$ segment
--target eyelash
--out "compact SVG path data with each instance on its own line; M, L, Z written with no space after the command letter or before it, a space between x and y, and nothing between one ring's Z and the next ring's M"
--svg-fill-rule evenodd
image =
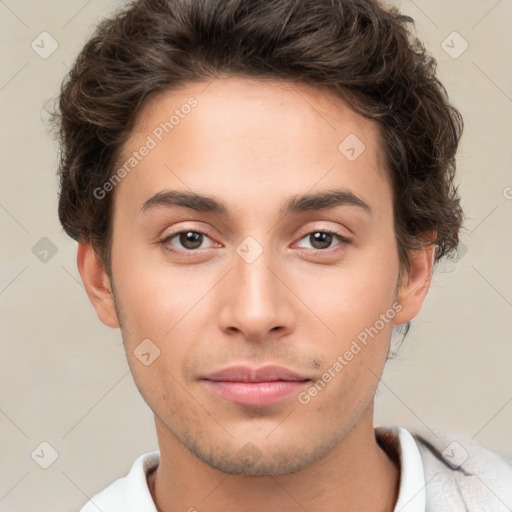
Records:
M303 235L299 240L301 240L315 233L324 233L330 235L336 236L340 242L339 244L332 249L305 249L309 252L315 254L332 252L336 252L345 248L345 246L350 244L352 241L334 231L329 229L317 229L309 232ZM196 256L202 249L197 249L184 251L170 248L168 244L170 240L181 234L190 232L200 234L209 238L209 235L203 231L189 229L176 232L166 236L158 242L166 250L175 254L187 256Z

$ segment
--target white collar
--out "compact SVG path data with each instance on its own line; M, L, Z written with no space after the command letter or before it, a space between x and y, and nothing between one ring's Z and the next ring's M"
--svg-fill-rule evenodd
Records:
M393 512L425 512L426 508L426 485L423 464L420 452L415 440L407 430L401 427L384 427L386 430L394 432L398 437L398 452L400 460L400 480L399 495Z

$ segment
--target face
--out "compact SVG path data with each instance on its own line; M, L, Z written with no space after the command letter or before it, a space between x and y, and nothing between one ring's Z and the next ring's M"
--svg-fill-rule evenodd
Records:
M118 167L128 162L129 171L115 187L111 285L115 300L114 322L98 309L101 320L113 327L120 325L130 367L139 390L155 414L159 436L182 444L202 461L225 472L250 475L291 473L315 462L339 444L372 407L375 390L386 359L393 324L403 323L407 297L398 294L399 261L393 226L392 192L381 161L377 125L346 108L344 103L308 89L276 82L261 82L225 76L209 84L201 83L157 95L144 108ZM248 370L217 377L211 374L239 365ZM248 371L271 365L282 369L259 374Z

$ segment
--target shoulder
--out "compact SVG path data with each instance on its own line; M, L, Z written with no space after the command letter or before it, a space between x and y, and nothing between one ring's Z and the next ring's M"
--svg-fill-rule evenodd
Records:
M150 493L147 483L147 474L159 464L159 451L154 451L140 456L136 459L127 475L118 479L103 490L94 496L81 508L80 512L98 512L99 509L103 512L129 512L133 511L142 512L157 512Z
M492 510L496 512L509 512L512 508L512 461L480 445L473 439L468 436L437 430L424 430L410 431L419 449L424 466L427 495L427 512L434 512L448 509L454 512L463 511Z

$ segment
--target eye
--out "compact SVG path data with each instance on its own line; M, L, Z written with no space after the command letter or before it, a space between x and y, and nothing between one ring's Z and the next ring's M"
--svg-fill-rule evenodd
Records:
M202 247L205 237L211 240L207 234L201 231L193 230L184 230L169 235L158 242L166 249L171 252L194 255L199 249L203 249L215 246L213 245ZM327 252L326 249L332 248L332 243L336 238L340 242L333 247L340 246L340 250L350 243L348 239L334 231L326 229L311 232L300 238L309 240L311 245L309 249L319 252ZM177 248L174 243L180 244ZM175 240L175 243L171 241Z
M336 238L341 242L335 246L344 246L351 241L334 231L328 230L318 230L309 233L300 240L308 239L312 245L311 249L316 250L323 252L327 249L329 249L334 239Z
M159 242L168 250L178 252L193 252L201 247L205 237L209 238L207 234L200 231L192 230L187 230L185 231L180 231L165 237ZM169 246L174 238L182 245L176 249L169 247Z

